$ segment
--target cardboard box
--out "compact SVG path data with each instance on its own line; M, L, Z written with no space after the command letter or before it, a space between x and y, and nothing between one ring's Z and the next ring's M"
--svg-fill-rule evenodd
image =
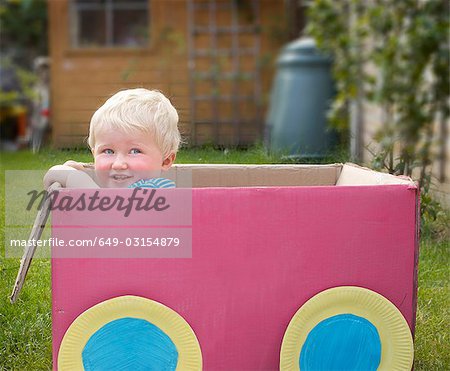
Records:
M124 295L142 296L159 302L173 309L190 324L200 342L204 370L275 370L279 368L281 343L288 324L295 312L309 299L321 291L338 286L358 286L372 290L384 296L398 308L414 334L417 291L419 197L416 185L410 180L379 173L352 165L333 164L329 165L176 165L172 176L181 179L181 174L192 174L193 189L164 190L172 194L192 191L192 215L176 225L192 231L192 258L53 258L52 263L53 323L53 356L55 368L61 341L72 322L84 311L105 300ZM89 235L90 227L82 217L72 217L67 211L53 211L53 238L78 238ZM130 236L138 232L133 223L149 231L156 225L146 225L144 214L134 214L125 221L122 215L112 216L104 237L119 230ZM132 190L101 190L126 197ZM73 194L77 190L63 190L63 194Z

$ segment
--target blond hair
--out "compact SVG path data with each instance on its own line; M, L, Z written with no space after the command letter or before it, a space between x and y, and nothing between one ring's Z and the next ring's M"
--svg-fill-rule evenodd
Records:
M126 132L133 132L137 130L149 133L153 136L157 145L165 158L172 153L176 153L181 142L180 134L177 126L179 118L176 110L170 102L161 92L154 90L149 90L142 88L136 88L120 91L115 94L106 101L94 114L91 118L88 141L89 146L93 150L95 146L95 135L98 130L105 128L116 130L122 130Z

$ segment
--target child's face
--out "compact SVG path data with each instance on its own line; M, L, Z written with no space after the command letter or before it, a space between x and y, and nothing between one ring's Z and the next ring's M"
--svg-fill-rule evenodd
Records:
M136 131L132 134L114 130L103 129L96 132L96 142L93 151L96 175L99 186L107 188L125 188L137 181L160 176L161 170L167 170L173 163L175 155L172 155L165 159L161 151L156 144L153 137L148 133Z

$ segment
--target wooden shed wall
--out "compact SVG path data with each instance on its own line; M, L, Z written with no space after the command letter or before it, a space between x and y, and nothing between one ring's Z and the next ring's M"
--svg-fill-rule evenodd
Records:
M150 0L150 40L148 48L138 49L115 48L87 49L72 49L70 43L69 0L48 0L51 67L51 82L53 141L54 147L84 147L90 119L95 110L109 97L119 90L128 88L141 87L160 90L169 97L180 114L180 129L188 141L191 127L190 116L188 53L188 25L186 0ZM261 39L260 59L266 62L261 74L261 82L264 110L267 103L273 76L273 62L284 41L275 34L283 29L283 2L275 0L260 0L262 32ZM208 40L198 42L209 48ZM200 63L209 64L208 59Z

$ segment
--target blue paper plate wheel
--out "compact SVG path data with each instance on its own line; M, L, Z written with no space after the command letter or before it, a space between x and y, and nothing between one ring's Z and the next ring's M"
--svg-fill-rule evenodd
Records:
M301 370L329 370L333 369L346 370L377 370L381 359L381 341L378 332L373 324L361 317L356 316L352 314L340 314L329 318L319 323L310 331L302 348L300 354L299 365Z
M306 302L294 315L284 335L280 357L280 370L324 370L411 370L413 359L413 343L409 326L400 311L388 300L379 294L367 289L356 287L347 286L329 289L321 292Z
M134 296L121 296L100 303L90 308L78 316L69 327L61 343L58 356L58 370L84 370L88 371L99 370L199 370L203 367L200 347L194 332L187 322L176 312L160 303L145 298Z
M159 370L163 369L168 371L175 370L178 362L178 352L176 347L172 340L158 327L145 320L136 318L122 318L110 322L104 325L91 336L83 349L82 354L83 366L86 371L103 370L101 369L114 370L124 370L132 368L134 370L147 370L151 367L152 369Z

